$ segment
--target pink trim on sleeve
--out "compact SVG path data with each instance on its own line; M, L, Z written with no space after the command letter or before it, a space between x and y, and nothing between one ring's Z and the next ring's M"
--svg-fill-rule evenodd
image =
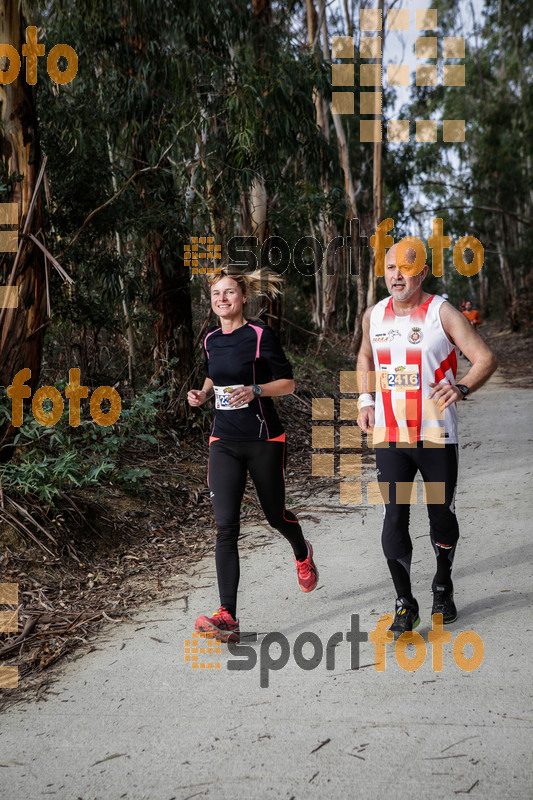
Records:
M258 359L260 356L260 348L261 338L263 333L263 329L250 323L249 324L251 328L253 328L256 333L257 337L257 341L256 354L255 359Z
M217 328L206 335L205 340L204 338L203 346L208 358L209 358L209 353L206 346L207 340L210 336L220 330L221 330L221 328Z

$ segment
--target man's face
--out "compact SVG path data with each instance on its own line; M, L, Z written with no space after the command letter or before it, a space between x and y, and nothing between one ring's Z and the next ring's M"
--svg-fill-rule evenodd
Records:
M396 300L402 302L408 300L412 295L416 293L427 273L429 267L425 266L419 274L414 276L409 276L402 273L396 265L395 250L387 252L385 268L385 279L387 288L392 297ZM406 251L406 259L409 261L410 250Z

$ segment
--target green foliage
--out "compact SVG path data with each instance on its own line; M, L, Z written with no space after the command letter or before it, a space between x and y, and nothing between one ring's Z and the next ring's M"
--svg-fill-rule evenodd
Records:
M79 70L73 82L59 89L40 68L36 96L42 147L46 154L51 203L47 208L48 246L76 283L65 292L53 271L50 286L54 323L47 343L49 364L68 348L85 348L84 361L75 359L96 383L101 364L96 352L102 341L126 336L122 299L126 301L132 322L137 358L137 383L151 376L153 369L153 321L164 309L154 310L154 298L169 298L151 261L153 247L158 246L164 275L183 277L172 300L188 302L188 273L180 265L185 244L193 236L214 233L222 244L239 232L242 195L257 178L264 184L269 200L269 234L281 236L292 245L322 218L336 218L341 225L345 212L343 180L334 136L328 143L317 126L313 93L316 87L328 98L331 92L330 68L303 46L294 26L300 24L301 8L290 15L274 4L272 24L263 25L247 0L199 0L169 4L160 0L128 0L117 5L99 0L81 0L66 8L62 0L48 0L44 5L29 1L33 22L42 29L47 51L57 42L68 42L78 54ZM110 346L115 356L108 370L124 376L126 353ZM287 279L300 290L303 278L293 269ZM110 203L131 175L146 170ZM91 219L72 243L90 213L110 202ZM93 348L86 348L86 337L94 336ZM117 254L117 234L120 238L121 254Z
M472 293L477 301L484 296L487 309L500 310L504 303L514 328L521 320L516 306L531 269L529 254L533 245L533 234L531 226L533 187L533 118L531 112L533 100L533 41L531 37L531 18L533 7L531 0L487 0L481 13L471 4L445 0L437 0L439 36L466 36L465 87L416 88L409 116L421 119L464 119L466 124L465 143L445 143L417 146L413 163L416 182L422 186L427 206L436 211L427 217L443 217L445 233L455 241L466 234L473 235L481 241L485 250L485 261L482 271L468 283L451 266L451 253L447 258L449 265L449 292L455 304ZM461 28L461 18L468 22Z
M143 493L143 479L151 474L148 468L128 465L125 461L124 450L130 448L141 454L157 443L157 406L167 392L163 389L153 388L139 395L131 402L123 402L121 414L114 426L101 427L90 418L82 419L80 426L70 427L67 407L56 426L41 426L26 409L25 418L14 439L15 453L11 461L1 467L3 489L19 496L29 495L50 506L61 496L71 490L110 484L120 485L136 493ZM0 426L11 419L11 401L4 397L0 405ZM56 387L60 392L64 387L60 383Z

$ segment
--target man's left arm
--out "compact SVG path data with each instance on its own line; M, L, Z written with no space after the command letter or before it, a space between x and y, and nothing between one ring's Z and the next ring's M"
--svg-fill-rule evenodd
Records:
M471 362L471 367L461 380L462 384L468 387L470 394L482 386L496 370L498 363L495 355L479 335L463 314L458 311L449 303L443 303L439 309L442 323L445 333L452 343L456 345ZM432 388L429 397L444 402L444 409L463 397L462 392L453 385L441 383L429 383Z

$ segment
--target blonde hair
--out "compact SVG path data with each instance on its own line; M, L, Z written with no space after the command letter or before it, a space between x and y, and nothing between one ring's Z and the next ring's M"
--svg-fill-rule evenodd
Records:
M252 297L261 297L274 298L282 293L283 278L278 274L267 269L257 269L252 272L244 273L232 266L224 266L219 273L210 276L208 280L211 287L224 277L229 277L237 283L244 295Z

